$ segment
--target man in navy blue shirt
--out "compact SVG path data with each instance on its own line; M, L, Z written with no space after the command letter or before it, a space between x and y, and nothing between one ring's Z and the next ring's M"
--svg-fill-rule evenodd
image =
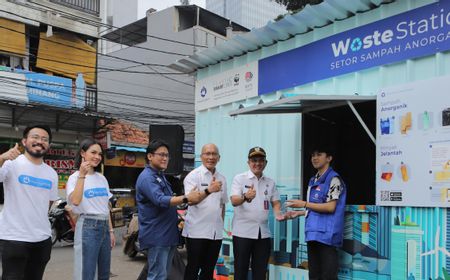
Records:
M148 280L166 280L172 261L173 256L179 241L179 234L177 226L177 214L175 206L185 203L198 203L201 198L201 193L197 191L190 192L188 196L173 196L171 185L166 179L163 172L167 167L169 160L169 148L168 144L161 140L154 140L149 143L146 159L148 164L138 177L136 185L136 198L138 207L139 223L139 235L140 249L148 249Z

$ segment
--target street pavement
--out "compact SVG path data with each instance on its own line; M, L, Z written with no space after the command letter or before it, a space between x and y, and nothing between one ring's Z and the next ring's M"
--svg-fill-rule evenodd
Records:
M122 236L125 231L124 227L120 228L116 228L115 231L117 246L112 250L111 279L118 280L136 280L145 264L146 259L143 255L139 254L133 259L122 253ZM52 250L51 260L47 265L43 279L48 280L72 279L73 271L73 245L63 242L57 242L54 246ZM1 274L1 265L0 267L0 276Z
M111 266L111 279L116 280L136 280L138 277L146 262L146 257L139 253L136 257L131 258L124 254L122 250L123 243L122 239L123 235L126 231L125 227L115 228L116 246L112 249ZM43 280L50 280L73 279L73 246L65 242L57 242L53 247L50 261L47 265ZM186 263L186 250L182 249L180 252L184 263ZM4 205L0 204L0 213ZM0 263L1 261L1 245L0 247ZM0 266L0 276L2 273L1 264Z

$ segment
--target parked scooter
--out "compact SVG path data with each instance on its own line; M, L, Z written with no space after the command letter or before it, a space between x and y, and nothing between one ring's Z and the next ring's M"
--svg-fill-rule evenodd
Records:
M128 225L126 234L123 237L124 242L123 249L123 253L127 255L131 258L134 258L140 250L139 247L139 242L138 237L139 231L138 218L138 214L134 213ZM142 251L142 253L146 254L146 251Z
M123 237L124 242L123 243L123 253L127 255L131 258L134 258L138 253L147 254L147 250L141 250L139 244L138 236L139 232L138 214L134 213L127 227L127 231ZM184 243L184 238L181 237L181 232L183 228L184 224L184 217L186 213L186 206L178 207L177 213L178 215L178 225L180 232L180 247L183 247Z
M74 236L76 220L72 215L67 207L67 202L65 199L59 198L53 204L48 214L51 225L52 234L51 239L53 245L58 241L64 241L72 244L74 240Z

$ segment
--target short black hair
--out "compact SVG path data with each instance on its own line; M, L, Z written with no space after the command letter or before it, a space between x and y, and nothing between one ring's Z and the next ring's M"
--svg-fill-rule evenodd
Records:
M100 146L102 153L102 159L99 165L97 165L94 169L94 171L99 172L101 172L103 162L104 158L104 153L102 145L93 139L91 138L87 138L83 140L82 140L80 144L80 146L75 158L74 167L77 169L79 169L82 162L81 152L83 151L85 152L92 146L96 144Z
M52 140L52 133L50 127L47 125L29 125L31 126L27 126L23 132L23 139L26 139L28 137L29 131L35 128L43 129L44 130L48 133L49 137L49 142L53 141Z
M311 155L315 153L324 153L328 156L334 156L334 152L333 148L329 145L319 145L321 144L317 145L312 148L310 153Z
M146 150L146 154L152 153L153 154L158 148L162 147L166 147L168 151L170 148L168 144L164 140L160 139L153 139L149 144Z

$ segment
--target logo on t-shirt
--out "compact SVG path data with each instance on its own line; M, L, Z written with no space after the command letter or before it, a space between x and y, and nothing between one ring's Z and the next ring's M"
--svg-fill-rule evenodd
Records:
M35 177L27 175L20 175L18 178L19 183L32 187L34 187L46 189L51 189L52 187L52 182L49 180Z
M86 198L90 198L99 197L108 196L108 192L106 188L92 188L84 191L84 195Z

